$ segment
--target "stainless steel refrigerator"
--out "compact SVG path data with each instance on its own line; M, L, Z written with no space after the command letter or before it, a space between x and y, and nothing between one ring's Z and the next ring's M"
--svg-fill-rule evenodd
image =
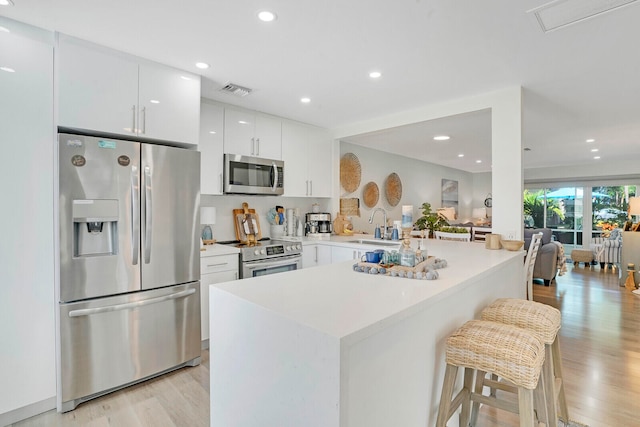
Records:
M201 351L200 334L200 257L199 248L200 152L173 147L59 132L59 287L58 326L57 405L60 412L72 410L81 402L182 366L199 364Z

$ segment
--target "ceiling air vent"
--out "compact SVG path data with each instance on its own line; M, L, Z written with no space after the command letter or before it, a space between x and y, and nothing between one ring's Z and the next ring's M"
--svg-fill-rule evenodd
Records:
M527 11L527 13L533 13L542 29L546 33L599 15L619 8L625 6L637 3L638 0L555 0L541 6Z
M229 83L220 89L221 93L222 92L231 94L237 96L243 97L251 93L252 91L253 90L242 86L231 83Z

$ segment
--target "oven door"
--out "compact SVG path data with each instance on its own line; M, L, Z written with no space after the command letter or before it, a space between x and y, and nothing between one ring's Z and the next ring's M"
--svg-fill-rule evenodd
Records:
M244 262L241 263L241 278L248 278L284 272L302 269L302 255L293 255L291 256L281 257L263 260Z

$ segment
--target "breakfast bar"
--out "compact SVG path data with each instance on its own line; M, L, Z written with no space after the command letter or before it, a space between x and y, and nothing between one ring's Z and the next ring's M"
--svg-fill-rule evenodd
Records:
M261 427L266 426L368 427L385 426L422 427L435 425L445 366L444 351L446 337L467 320L477 317L481 310L498 297L524 298L525 288L522 278L523 251L490 250L477 243L428 240L427 247L429 255L448 260L448 266L440 271L438 280L421 280L368 274L353 271L353 262L346 262L244 280L210 285L210 366L211 426Z

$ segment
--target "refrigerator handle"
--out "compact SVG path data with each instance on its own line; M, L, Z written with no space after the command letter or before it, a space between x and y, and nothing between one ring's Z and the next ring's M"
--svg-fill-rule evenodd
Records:
M195 293L196 289L192 288L183 291L159 297L132 302L100 307L73 310L68 313L68 317L76 317L87 316L95 314L139 308L139 307L189 296Z
M144 260L146 264L150 263L152 239L152 193L151 172L149 166L145 166L145 228L145 244L144 253L145 251Z
M132 265L137 265L139 260L140 223L139 194L139 184L138 168L133 165L131 173L131 226L132 258Z

